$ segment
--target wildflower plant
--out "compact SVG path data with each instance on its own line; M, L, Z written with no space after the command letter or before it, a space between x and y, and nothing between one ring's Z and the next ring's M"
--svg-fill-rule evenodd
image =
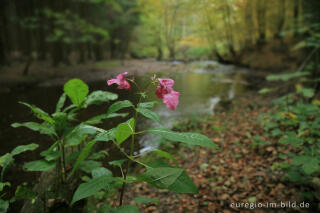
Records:
M79 79L73 79L66 83L64 87L65 92L58 102L56 112L51 115L36 107L26 104L43 123L35 123L29 122L21 124L15 123L12 127L18 127L22 126L41 133L49 135L54 141L53 145L47 150L41 153L42 160L26 163L25 168L30 171L46 171L55 168L62 182L66 182L71 179L77 178L77 171L82 170L91 176L77 187L70 202L70 207L78 201L89 197L101 191L111 194L119 189L120 193L118 207L112 207L106 204L98 212L109 212L130 209L130 212L139 212L136 206L124 205L124 195L128 184L139 182L145 182L159 189L166 189L179 193L198 193L197 188L184 169L173 166L168 163L158 162L146 163L141 159L146 155L134 154L136 135L147 134L152 134L173 142L179 142L191 145L197 145L212 148L219 148L207 137L198 133L186 133L176 132L165 128L156 112L152 111L156 102L143 102L150 89L154 86L156 96L161 99L168 109L175 110L178 105L180 93L173 90L174 80L170 79L152 77L145 88L141 89L134 80L125 78L128 72L119 74L116 78L106 81L109 86L116 84L118 89L130 90L132 86L137 86L138 103L133 103L128 100L117 101L110 105L105 114L96 116L86 121L73 125L78 111L84 110L90 105L103 103L116 100L118 95L104 91L95 91L89 94L88 86ZM98 142L114 144L124 159L108 162L112 166L118 167L121 172L121 177L115 177L111 171L101 165L104 158L94 158L100 151L93 147ZM118 116L125 117L129 113L119 113L120 110L130 108L134 110L133 116L113 128L106 130L94 126L109 118ZM161 128L152 128L141 131L136 131L136 123L138 116L143 116L160 124ZM175 158L169 153L155 148L147 153L153 153L172 162L177 162ZM76 160L68 160L72 152L68 151L68 147L77 146L80 150L76 155ZM133 164L144 168L142 174L131 175ZM68 96L73 104L63 109L64 104ZM83 169L91 161L91 168ZM124 147L127 143L130 148L128 152ZM66 171L67 165L73 169Z

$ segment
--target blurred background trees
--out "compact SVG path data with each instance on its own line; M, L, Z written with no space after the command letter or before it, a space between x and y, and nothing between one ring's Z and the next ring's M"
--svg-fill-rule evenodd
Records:
M185 0L53 0L4 0L1 5L0 12L1 19L0 26L0 65L8 65L18 59L24 62L50 60L53 65L76 63L84 63L89 60L123 59L129 56L135 58L180 59L184 60L206 58L224 61L241 61L242 53L253 49L258 50L274 40L279 40L274 46L281 46L283 50L288 50L299 41L314 32L319 32L315 26L310 24L319 23L319 1L315 0Z

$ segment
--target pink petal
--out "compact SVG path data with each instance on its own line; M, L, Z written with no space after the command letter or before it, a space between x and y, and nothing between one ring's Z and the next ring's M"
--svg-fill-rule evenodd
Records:
M123 89L130 90L131 88L131 87L128 81L124 79L125 80L121 80L119 85L118 88L119 89Z
M173 90L169 93L164 95L163 98L163 102L166 106L168 109L173 110L176 108L179 102L179 97L180 93Z
M160 86L165 87L172 87L174 84L174 80L167 78L166 79L158 78L157 80L159 81L160 85Z
M108 86L109 86L115 83L118 84L120 83L118 79L111 79L107 81Z
M116 84L119 86L116 88L120 89L124 89L129 90L131 89L131 85L129 83L125 78L125 75L129 74L127 73L129 72L126 72L122 73L118 75L117 75L116 79L111 79L107 81L107 83L110 87L111 84Z
M129 73L127 72L123 72L125 73L122 73L118 75L117 74L117 79L121 80L120 81L125 79L125 77L123 77Z

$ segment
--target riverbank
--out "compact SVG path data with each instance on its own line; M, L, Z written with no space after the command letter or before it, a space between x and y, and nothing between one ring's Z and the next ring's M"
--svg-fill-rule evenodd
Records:
M181 70L186 65L182 63L174 63L158 62L154 60L126 60L122 62L118 60L114 60L110 61L94 62L84 64L79 64L67 66L63 65L56 67L49 66L49 63L45 63L38 62L31 65L29 73L27 76L22 75L24 64L14 64L11 66L2 68L0 75L0 92L9 92L16 89L22 88L27 88L39 86L44 86L63 85L68 80L72 78L79 78L83 79L87 82L101 81L102 79L106 79L112 75L123 72L129 72L133 74L142 74L148 72L159 72L163 70Z

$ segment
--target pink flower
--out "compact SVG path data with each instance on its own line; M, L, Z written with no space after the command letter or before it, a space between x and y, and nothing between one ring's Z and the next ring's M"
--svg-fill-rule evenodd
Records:
M107 81L108 86L109 86L115 83L116 84L118 84L118 89L123 89L130 90L131 88L130 84L129 83L125 78L124 76L128 74L128 72L126 72L119 74L115 79L111 79Z
M159 81L160 85L161 86L157 88L156 93L157 97L163 100L163 102L166 106L168 109L173 110L176 108L179 102L179 97L180 93L173 90L172 87L174 84L174 80L170 79L164 79L158 78L157 80Z

